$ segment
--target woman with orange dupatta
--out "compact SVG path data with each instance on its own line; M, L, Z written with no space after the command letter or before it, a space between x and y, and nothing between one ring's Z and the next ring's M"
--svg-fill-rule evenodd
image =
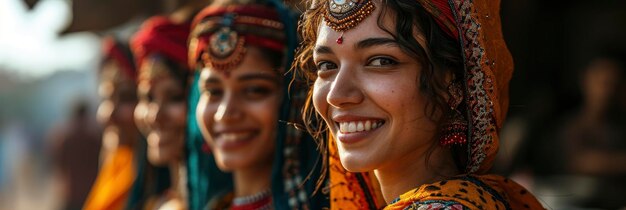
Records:
M534 196L512 180L495 175L486 175L498 148L498 132L505 117L508 105L508 84L513 68L512 59L503 39L500 27L499 1L476 0L472 1L450 0L318 0L306 13L300 28L303 42L294 66L308 78L312 86L309 100L315 110L305 110L323 119L322 126L308 128L315 133L323 133L324 129L330 132L330 188L332 209L347 208L334 203L347 199L336 195L356 194L346 200L363 200L370 201L355 208L379 208L374 191L375 182L369 181L366 175L373 171L387 209L544 209ZM339 171L343 168L362 178L353 179L332 171ZM349 187L355 180L358 189ZM337 155L340 162L331 162Z
M99 93L103 100L98 109L98 120L105 126L102 139L103 143L101 154L102 165L94 184L84 206L84 210L110 210L121 209L125 207L128 195L136 175L134 159L135 148L140 139L140 135L134 123L133 114L137 101L135 80L137 75L130 51L127 46L111 38L105 38L103 47L105 55L100 73Z

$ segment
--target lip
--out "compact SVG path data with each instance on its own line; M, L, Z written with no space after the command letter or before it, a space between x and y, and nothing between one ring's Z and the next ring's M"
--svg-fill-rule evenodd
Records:
M340 141L345 144L355 144L363 141L370 137L375 133L380 130L381 127L385 125L386 120L382 118L371 117L354 115L340 114L341 115L336 115L332 117L334 122L334 126L337 132L336 138ZM344 133L340 131L339 127L339 123L345 122L360 121L381 121L384 123L379 127L366 131L353 132L349 133Z
M170 136L172 135L167 135L170 133L164 132L154 131L150 133L147 138L148 140L149 146L165 147L173 143L172 139L166 137ZM157 137L155 138L158 138L154 140L150 140L153 138ZM151 136L155 136L153 137L151 138Z
M362 121L369 120L380 121L384 121L384 119L382 118L370 117L354 115L340 114L332 116L332 120L339 123L343 122L356 121Z
M238 128L236 129L217 129L213 137L216 148L223 150L235 150L243 147L247 145L251 142L257 137L260 132L258 129L246 128ZM225 139L224 135L229 135L227 134L243 135L234 139L229 140Z

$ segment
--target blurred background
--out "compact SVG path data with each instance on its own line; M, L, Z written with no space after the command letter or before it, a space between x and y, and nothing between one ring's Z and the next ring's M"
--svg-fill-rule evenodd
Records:
M515 72L511 83L509 115L501 133L501 148L494 172L513 177L537 195L546 207L554 209L617 209L626 206L626 111L626 12L626 0L585 1L579 0L503 0L501 13L504 34L515 61ZM67 198L68 185L59 175L59 149L64 141L57 138L59 130L84 114L89 125L96 127L95 112L99 101L97 93L97 70L100 64L102 36L111 34L128 38L144 19L161 11L175 0L150 1L146 0L0 0L0 210L41 209L61 209ZM88 189L96 174L85 173L78 185ZM83 145L99 147L99 138L84 138Z

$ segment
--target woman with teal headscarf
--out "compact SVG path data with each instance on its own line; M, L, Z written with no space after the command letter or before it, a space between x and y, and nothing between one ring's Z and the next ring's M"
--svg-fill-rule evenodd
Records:
M212 176L204 183L208 190L205 196L209 201L206 209L320 209L328 205L321 193L314 194L321 164L315 144L305 131L297 129L294 125L299 124L301 107L307 90L296 81L292 82L293 75L288 71L297 41L295 21L298 17L278 1L260 1L244 4L231 1L224 1L205 8L194 19L189 43L190 53L190 63L196 70L191 96L196 106L191 105L189 119L196 118L198 125L188 126L204 136L209 149L215 160L211 165L199 165L210 175L217 170L231 173L233 183L225 188L214 186L225 182L214 180ZM202 150L202 142L195 142L196 151Z

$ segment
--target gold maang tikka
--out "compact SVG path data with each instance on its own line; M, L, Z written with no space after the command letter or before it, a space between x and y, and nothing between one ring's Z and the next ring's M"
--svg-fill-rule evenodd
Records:
M230 74L229 70L241 62L246 52L244 37L237 33L233 28L236 17L237 18L235 14L226 14L222 19L215 22L208 21L201 24L206 24L206 26L202 25L199 25L200 31L206 30L206 28L211 28L215 24L221 25L208 37L208 44L200 56L201 59L205 66L215 69L222 72L227 76ZM191 49L197 49L198 38L191 39L189 44ZM190 51L192 54L196 52Z
M353 28L363 21L367 17L375 10L375 6L371 0L327 0L326 9L324 16L327 25L331 28L336 31L342 32L341 36L336 40L337 44L343 44L343 32Z

